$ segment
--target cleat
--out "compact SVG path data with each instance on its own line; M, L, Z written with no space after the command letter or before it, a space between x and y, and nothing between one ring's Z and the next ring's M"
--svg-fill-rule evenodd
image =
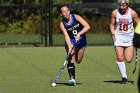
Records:
M122 78L121 84L127 84L128 82L129 81L125 78Z
M72 86L76 86L76 82L75 79L71 79L70 81L69 79L69 85Z

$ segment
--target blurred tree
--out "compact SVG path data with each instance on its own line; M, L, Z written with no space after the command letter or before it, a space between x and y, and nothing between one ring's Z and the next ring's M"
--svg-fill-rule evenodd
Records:
M22 0L15 0L11 3L14 4L24 4L24 1Z
M8 5L11 4L13 0L0 0L0 4L4 5Z
M83 0L53 0L54 3L76 3L81 1Z
M17 4L36 4L43 3L46 2L44 1L49 2L49 0L0 0L0 4L3 5ZM102 3L111 2L112 3L118 1L116 0L52 0L54 4L55 3L76 3L80 2L87 3ZM130 0L130 2L140 2L139 0Z
M3 5L17 4L38 4L45 1L45 0L0 0L0 4ZM47 1L49 0L46 0Z
M82 0L83 3L101 3L110 2L114 2L114 0Z

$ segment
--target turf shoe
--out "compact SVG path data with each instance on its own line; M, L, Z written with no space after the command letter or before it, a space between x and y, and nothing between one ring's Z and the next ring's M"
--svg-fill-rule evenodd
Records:
M127 84L128 82L129 81L125 78L122 78L121 84Z
M76 82L75 79L70 79L69 81L69 85L72 86L76 86Z

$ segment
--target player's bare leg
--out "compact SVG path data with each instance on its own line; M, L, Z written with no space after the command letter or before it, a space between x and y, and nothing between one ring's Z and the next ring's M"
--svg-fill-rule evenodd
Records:
M85 50L85 48L81 48L77 50L75 58L76 58L76 62L79 64L80 64L83 58Z
M122 84L126 84L128 81L127 82L127 77L126 68L124 60L124 53L125 47L118 46L116 47L115 48L115 49L117 57L117 62L116 60L117 65L122 77L122 81L121 82Z
M71 85L76 85L75 76L75 67L74 63L75 61L79 64L80 64L83 58L84 53L85 49L86 48L77 48L75 51L75 56L74 54L71 60L68 64L68 70L70 78L69 83Z
M75 76L75 64L74 66L75 58L75 53L74 53L71 58L70 60L69 58L69 61L67 65L68 73L70 78L69 83L70 86L75 86L76 85ZM68 52L68 47L66 45L65 49L66 47L67 54Z
M126 47L124 53L125 59L127 63L131 63L132 60L134 55L134 47L132 46L128 47Z

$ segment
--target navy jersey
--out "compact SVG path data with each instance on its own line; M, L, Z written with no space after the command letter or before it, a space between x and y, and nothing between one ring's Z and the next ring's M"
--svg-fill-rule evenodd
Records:
M66 30L67 30L67 32L71 40L71 43L74 44L75 42L75 37L79 31L80 32L83 28L83 25L78 21L76 19L73 13L72 15L71 13L72 21L70 25L68 24L67 23L65 19L62 19L62 21ZM83 47L87 45L86 38L85 34L84 34L80 36L80 41L79 39L78 45L79 47Z
M72 20L71 24L69 26L66 22L65 19L62 19L63 24L64 24L66 31L67 29L67 33L68 33L70 38L74 38L78 32L79 32L83 29L83 25L80 25L82 24L78 22L75 17L74 14L71 14Z

